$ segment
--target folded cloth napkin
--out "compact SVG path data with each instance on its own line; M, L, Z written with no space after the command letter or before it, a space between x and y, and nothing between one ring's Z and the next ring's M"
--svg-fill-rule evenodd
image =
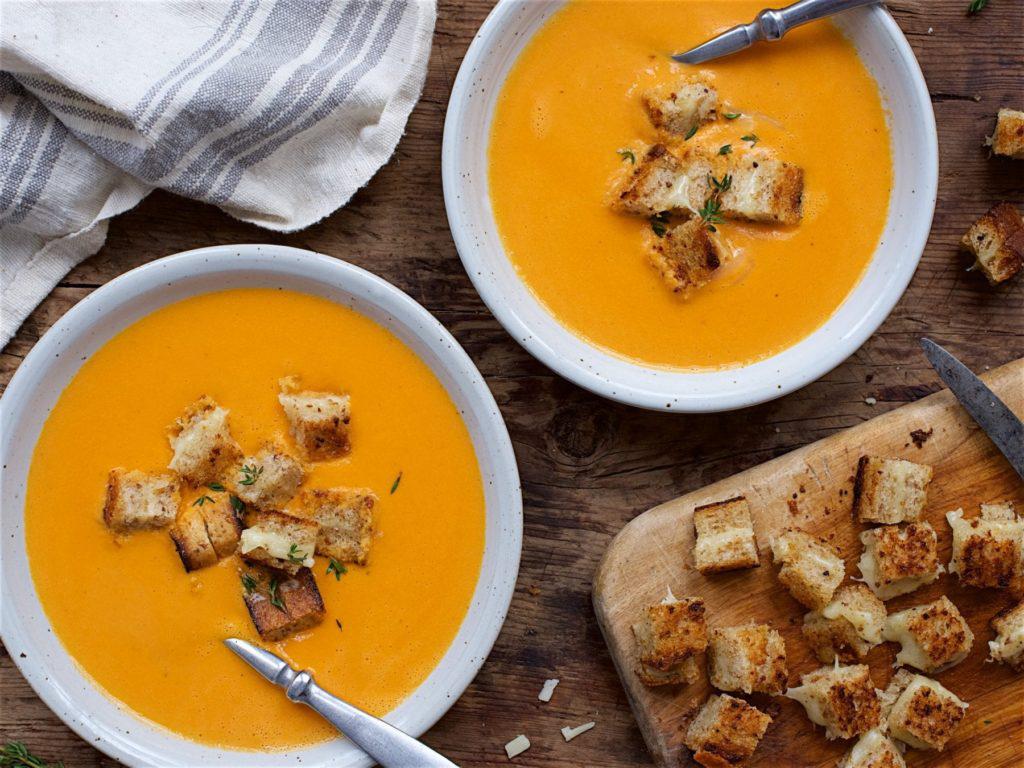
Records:
M6 344L28 314L75 264L99 250L105 240L107 219L132 207L157 187L214 204L239 219L282 232L307 227L346 203L391 156L423 86L436 14L436 0L203 0L196 2L117 0L2 0L0 10L0 347Z

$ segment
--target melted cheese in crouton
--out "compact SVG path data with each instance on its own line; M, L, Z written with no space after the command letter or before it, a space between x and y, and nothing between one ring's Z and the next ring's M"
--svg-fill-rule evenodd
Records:
M769 150L758 148L736 156L729 166L729 171L732 181L730 187L721 196L721 214L728 218L735 218L758 222L789 224L798 224L802 217L802 201L804 182L803 169L780 160Z
M204 485L218 479L243 453L231 434L228 423L228 411L220 406L211 397L203 396L187 408L184 414L176 420L169 431L169 440L174 454L168 467L194 486Z
M1018 672L1024 671L1024 602L1020 602L1016 606L1006 609L995 616L991 621L991 625L996 634L995 640L989 641L990 656L992 660L1006 664Z
M284 507L296 493L305 476L305 471L301 463L278 446L271 444L263 446L255 455L245 457L240 461L232 476L232 490L245 504L261 509L274 509Z
M938 559L938 541L936 532L928 522L883 526L864 531L860 535L864 550L859 562L859 567L865 583L882 601L911 592L921 586L934 582L944 570Z
M744 701L725 694L713 694L705 703L687 729L684 742L694 753L694 760L707 768L729 768L751 757L771 722L772 718Z
M778 579L798 602L812 609L820 609L830 602L835 591L842 582L845 574L845 564L833 547L823 540L796 529L788 529L770 541L774 561L781 566Z
M972 519L964 519L962 508L949 512L946 516L953 533L953 553L949 568L950 573L956 574L962 583L975 587L1006 588L1020 592L1024 586L1024 521L1015 516L1011 504L997 505L987 504L982 506L981 515Z
M638 649L638 675L646 685L660 685L682 682L693 683L699 678L699 669L692 656L703 651L707 645L706 609L702 600L698 598L688 598L681 600L671 600L667 598L659 603L648 607L640 620L632 626Z
M827 739L851 738L877 727L881 721L881 705L867 665L835 666L826 666L801 677L801 685L787 690L785 695L803 705L810 720L814 723L825 727Z
M741 691L748 694L753 692L778 694L786 687L788 673L785 643L780 633L764 624L749 624L751 625L712 629L709 637L708 654L708 665L711 684L722 691Z
M992 141L992 149L995 154L1002 155L1016 159L1024 159L1024 111L1015 110L1006 108L1000 108L997 114L997 122L995 132Z
M313 566L318 526L315 522L276 511L257 511L247 514L247 527L242 531L238 549L245 559L294 574L302 567Z
M859 521L889 524L920 521L926 501L926 489L932 478L932 467L898 459L889 459L865 456L860 458L854 487L853 504L854 514Z
M741 496L735 498L694 508L693 516L696 535L694 558L696 568L704 574L759 566L758 553L749 506L746 499Z
M906 764L899 750L892 740L888 738L881 729L873 729L862 735L840 762L837 768L906 768Z
M714 88L704 82L694 81L680 83L670 87L664 86L646 91L642 96L642 102L652 124L658 129L684 137L701 124L715 120L717 116L718 95Z
M144 473L140 471L130 471L120 468L110 469L103 512L103 519L107 526L117 532L124 533L136 530L161 528L173 522L177 513L180 497L178 479L172 475Z
M881 643L886 616L885 605L863 583L843 586L837 591L832 601L819 612L810 612L804 616L803 634L821 661L828 663L838 657L842 661L851 661L864 657L871 648Z
M947 597L943 596L931 603L917 606L893 614L888 617L883 634L885 640L902 644L896 659L897 665L909 665L928 673L935 673L956 665L969 654L974 638L973 633L955 605Z
M884 695L886 702L886 724L891 736L916 749L942 750L963 718L968 705L936 681L901 669L893 678Z

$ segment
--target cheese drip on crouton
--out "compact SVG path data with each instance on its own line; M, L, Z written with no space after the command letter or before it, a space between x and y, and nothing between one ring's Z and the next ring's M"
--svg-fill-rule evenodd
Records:
M962 508L949 512L946 516L953 533L952 558L949 565L949 572L957 575L962 584L984 588L1008 588L1016 594L1024 593L1024 521L1016 516L1011 504L986 504L981 507L980 515L972 519L964 519Z
M168 474L155 474L128 470L118 467L109 471L103 514L104 523L115 532L125 533L135 530L154 529L164 527L174 521L180 500L179 483L175 476Z
M926 522L903 525L882 526L862 532L860 537L864 550L859 562L859 567L865 583L878 597L884 600L914 591L919 587L934 582L944 570L938 559L938 539L934 528Z
M242 571L241 578L244 601L254 625L262 638L268 641L276 641L318 625L323 619L326 612L322 598L311 571L303 567L290 577L262 567L250 565Z
M194 486L207 484L220 478L242 455L241 449L230 433L228 422L228 411L220 406L211 398L205 395L186 409L185 413L175 421L169 431L169 441L174 454L168 467Z
M973 267L980 269L990 284L995 285L1008 280L1024 269L1024 222L1017 208L1009 203L1003 202L994 206L973 223L961 240L962 247L976 258Z
M646 91L642 96L642 101L652 125L659 130L685 137L702 124L713 121L717 118L718 93L710 85L702 81L683 82L672 86L663 86Z
M694 753L693 758L696 762L708 768L727 768L738 764L753 754L771 722L772 718L744 701L725 694L712 694L687 729L684 742Z
M904 522L918 522L921 518L926 500L926 490L933 473L931 467L903 460L863 456L859 460L853 495L853 513L859 521L889 524Z
M969 654L974 639L974 635L958 609L945 595L931 603L917 606L889 615L882 637L887 641L901 643L901 649L896 658L897 665L908 665L929 673L936 673L958 664Z
M708 652L708 667L711 684L718 690L778 694L786 687L788 674L785 643L781 634L767 625L760 624L712 629L709 637Z
M968 705L935 680L900 669L895 675L883 695L885 706L883 714L890 736L916 749L942 750L963 718Z
M316 544L316 553L346 563L365 564L372 541L372 512L378 497L370 489L337 487L329 489L315 489L303 491L299 498L299 515L314 521L319 525Z
M901 753L895 743L885 735L882 729L873 729L862 735L839 763L837 768L906 768L906 764Z
M268 443L253 455L244 457L235 468L231 477L232 488L237 497L247 505L262 509L276 509L285 506L296 493L304 478L305 471L301 463L279 446Z
M779 580L796 600L808 608L820 609L830 602L835 591L842 582L845 574L845 564L833 547L824 540L797 529L788 529L770 541L774 561L781 566L778 575Z
M247 514L246 520L247 526L241 533L239 551L245 559L294 574L302 567L313 566L318 526L316 522L275 511L255 511Z
M803 705L810 720L814 723L825 727L827 739L850 738L878 727L881 722L881 705L875 688L866 665L841 666L825 666L801 677L801 685L787 690L785 695Z
M639 621L632 626L638 649L638 661L637 674L646 685L653 686L682 683L695 683L699 678L699 668L694 657L698 653L703 652L707 645L706 609L703 600L696 598L675 599L670 593L664 600L647 608Z
M701 506L694 509L693 517L696 535L694 558L696 568L702 573L711 573L759 566L758 552L755 539L749 505L745 497L741 496L723 501Z
M821 662L829 663L837 659L846 662L862 659L872 648L882 642L882 635L886 619L886 610L882 601L863 584L854 584L842 587L837 591L831 602L820 611L808 612L804 618L803 633Z
M1024 111L1015 110L1006 108L1000 108L997 114L997 122L995 132L992 138L992 148L994 153L1016 159L1024 159Z
M351 416L349 396L333 393L302 390L297 377L292 376L281 379L278 399L284 410L293 437L306 458L311 461L322 461L342 457L350 451L349 426Z
M999 613L991 620L992 629L997 633L995 639L989 642L990 658L995 661L1006 664L1016 671L1024 673L1024 601Z

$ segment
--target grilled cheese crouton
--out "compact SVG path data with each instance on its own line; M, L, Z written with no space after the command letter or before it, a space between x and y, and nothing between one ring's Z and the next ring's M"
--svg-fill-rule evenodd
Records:
M243 570L241 576L244 601L254 625L262 638L268 641L276 641L318 625L323 619L326 612L322 598L311 571L307 568L301 568L294 576L288 577L258 566L249 566Z
M702 124L716 120L717 115L718 95L714 89L704 82L695 81L681 83L673 87L664 86L646 91L642 96L642 102L652 124L657 129L685 137Z
M949 569L950 573L955 574L963 584L984 588L1008 588L1016 594L1024 593L1024 521L1016 516L1011 505L982 504L981 515L972 519L964 519L962 508L949 512L946 516L953 533L953 549Z
M282 507L293 497L304 478L304 469L301 463L279 446L272 444L267 444L254 454L243 458L235 469L231 481L233 491L245 504L261 509L274 509Z
M211 501L209 496L199 497L207 501L197 505L199 512L203 519L210 542L219 558L227 557L236 551L242 530L242 524L227 493L221 493Z
M995 639L989 642L990 658L995 661L1006 664L1016 671L1024 673L1024 601L999 613L991 619L991 626L997 634Z
M884 526L863 531L860 535L864 550L859 562L859 567L865 583L878 597L884 600L914 591L919 587L934 582L944 570L938 559L938 539L934 528L926 522Z
M907 768L901 753L894 742L886 736L882 729L873 729L862 735L838 765L837 768Z
M312 567L319 525L315 522L276 511L256 511L246 514L247 527L242 531L239 546L239 550L244 559L284 571L293 575L302 567Z
M774 562L781 565L778 578L796 600L808 608L819 610L829 603L845 575L845 564L833 547L824 540L812 536L798 529L788 529L770 541Z
M995 132L992 138L992 148L995 154L1001 155L1017 159L1024 159L1024 111L1001 108L997 114L997 122Z
M757 148L735 156L728 166L732 184L720 197L721 214L727 218L735 218L758 222L789 224L798 224L802 217L802 198L804 183L804 169L780 160L769 150Z
M969 654L974 638L972 631L955 605L947 597L943 596L931 603L917 606L889 615L882 635L886 641L901 643L901 649L896 658L896 665L908 665L929 673L939 672L958 664Z
M802 704L811 722L825 727L827 739L850 738L865 733L879 726L881 722L881 703L866 665L841 666L837 665L820 668L801 677L801 685L787 690L784 695Z
M195 506L189 506L183 510L170 530L170 536L186 571L189 572L215 564L218 560L218 555L210 539L201 510Z
M853 495L853 513L859 521L889 524L904 522L916 522L920 520L926 500L926 489L932 478L933 471L930 466L917 464L903 460L863 456L859 460Z
M365 564L372 541L372 511L377 498L371 489L338 487L330 489L316 489L303 491L300 495L300 509L298 514L319 523L316 545L316 553L336 560L340 562Z
M864 584L854 584L839 588L831 602L820 611L805 614L802 632L821 662L830 663L837 659L846 662L862 659L875 646L882 642L882 635L886 619L886 609L881 600Z
M655 144L649 148L637 162L631 173L621 178L612 190L611 206L621 212L643 216L651 216L678 209L697 211L691 198L690 187L707 188L706 175L699 175L699 170L690 163L692 170L688 174L679 159L662 144ZM703 174L711 172L711 160L704 160Z
M968 705L936 681L904 670L899 670L893 678L883 696L886 703L884 716L890 735L916 749L942 750L963 718Z
M712 629L709 637L708 654L708 665L711 684L719 690L777 694L784 690L787 683L788 674L785 643L780 633L764 624L751 624L743 626Z
M637 674L646 685L653 686L680 683L695 683L699 678L699 669L694 656L704 651L707 645L706 609L703 600L696 598L676 599L670 594L659 603L648 607L640 620L632 626L638 649L638 665Z
M649 254L651 262L658 271L667 285L675 292L698 288L708 283L724 259L724 250L701 220L695 218L667 229L663 237L653 239Z
M975 257L974 267L979 268L991 284L995 285L1011 278L1024 268L1024 222L1018 210L1011 204L1004 202L996 205L974 222L961 241L961 246Z
M684 742L694 753L694 760L707 768L730 768L742 762L753 754L771 722L772 718L744 701L725 694L712 694L687 729Z
M110 529L120 533L126 533L135 530L163 528L175 520L180 500L179 483L175 476L167 474L152 474L118 467L109 471L103 514L104 522Z
M759 566L758 553L749 506L746 498L741 496L723 501L701 506L694 509L693 517L696 534L694 553L695 567L704 574Z
M292 435L307 460L320 461L338 458L347 454L350 450L349 426L351 415L350 399L349 395L301 390L297 377L287 377L280 382L281 391L278 397L289 423Z
M220 406L211 398L205 395L188 407L183 415L176 420L169 430L169 441L174 454L168 467L194 486L206 484L219 478L242 454L241 449L230 433L228 422L228 411Z

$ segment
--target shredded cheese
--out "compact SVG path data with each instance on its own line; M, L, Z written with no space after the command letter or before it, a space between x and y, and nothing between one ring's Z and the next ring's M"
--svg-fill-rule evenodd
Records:
M581 734L586 732L595 727L596 723L592 721L583 724L574 728L570 727L565 727L561 728L561 733L567 743Z
M673 593L670 586L666 586L666 596L662 599L661 603L664 605L674 604L680 602Z
M546 703L551 701L554 690L559 683L559 679L547 679L538 695L539 700Z
M517 736L505 745L505 750L509 759L514 758L529 749L531 745L529 739L523 734Z

